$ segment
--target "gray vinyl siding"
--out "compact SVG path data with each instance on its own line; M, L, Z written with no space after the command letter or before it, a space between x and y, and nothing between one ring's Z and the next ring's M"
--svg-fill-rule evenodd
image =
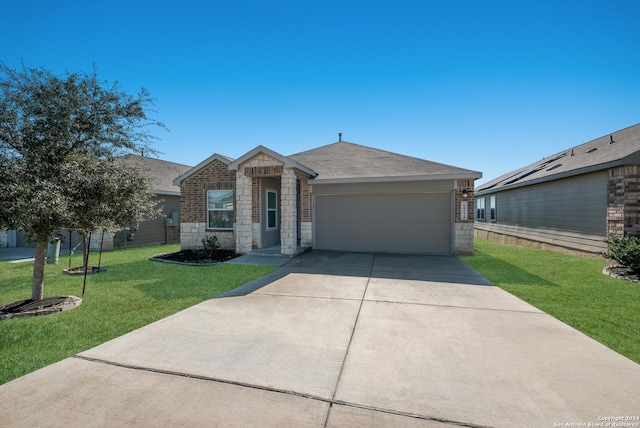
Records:
M172 243L180 243L180 227L179 223L172 226L167 226L165 222L165 217L171 216L174 211L180 212L180 196L162 195L158 199L162 206L162 217L142 222L138 225L138 229L134 233L132 239L123 242L127 235L123 232L118 232L114 238L114 248L119 248L159 244Z
M490 221L488 212L485 221L475 220L476 236L487 237L493 234L545 244L595 253L606 250L606 246L603 242L606 235L607 199L608 176L606 170L579 176L499 192L478 194L475 198L486 198L487 206L492 195L496 195L497 203L496 207L497 217L496 221ZM512 240L499 238L503 242L513 242Z
M602 236L606 235L607 189L607 172L599 172L520 188L497 193L497 224L501 224L531 228L540 228L561 230ZM487 202L492 194L486 194Z

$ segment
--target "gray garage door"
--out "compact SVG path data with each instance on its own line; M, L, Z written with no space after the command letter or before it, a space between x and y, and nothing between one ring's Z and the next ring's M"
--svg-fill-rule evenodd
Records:
M451 193L415 193L403 194L394 194L315 195L315 248L325 250L372 252L446 253L452 253L451 245L452 235Z

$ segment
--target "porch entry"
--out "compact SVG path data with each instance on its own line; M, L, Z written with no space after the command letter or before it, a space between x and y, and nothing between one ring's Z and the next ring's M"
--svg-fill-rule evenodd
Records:
M252 249L261 249L281 245L285 235L291 240L295 251L300 243L301 218L300 181L295 179L295 187L284 188L281 176L251 177L252 183L252 217L253 221L252 234ZM295 216L295 224L293 230L284 230L283 221L293 221Z

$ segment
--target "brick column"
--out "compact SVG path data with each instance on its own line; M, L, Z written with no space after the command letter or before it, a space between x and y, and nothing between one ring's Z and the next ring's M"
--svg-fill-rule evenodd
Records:
M607 221L607 236L640 235L640 167L635 164L609 169L608 192Z
M300 214L301 215L300 222L300 245L307 248L312 247L313 243L312 205L311 187L308 182L308 177L299 174L298 179L300 183L300 195L301 201L298 201L301 207Z
M474 238L474 214L475 210L474 201L474 180L466 179L468 180L457 180L455 192L455 229L454 233L455 253L461 255L472 255L474 248L473 240ZM462 218L463 213L462 206L465 205L466 211L466 219Z
M294 255L297 250L297 223L296 200L296 175L294 170L290 168L285 168L281 177L281 205L280 209L281 215L281 254L286 255Z
M235 224L236 252L242 254L250 252L252 248L252 178L247 176L239 169L237 174L236 187L236 203Z

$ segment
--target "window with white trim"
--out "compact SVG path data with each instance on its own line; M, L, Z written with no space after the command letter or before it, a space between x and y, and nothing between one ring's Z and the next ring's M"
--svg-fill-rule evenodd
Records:
M484 221L485 219L485 198L483 197L478 197L480 198L476 198L476 219Z
M266 197L267 201L266 205L267 211L267 229L274 229L278 228L278 223L277 192L273 190L266 190Z
M234 221L233 198L233 190L209 190L207 193L207 227L210 229L215 229L232 230Z

